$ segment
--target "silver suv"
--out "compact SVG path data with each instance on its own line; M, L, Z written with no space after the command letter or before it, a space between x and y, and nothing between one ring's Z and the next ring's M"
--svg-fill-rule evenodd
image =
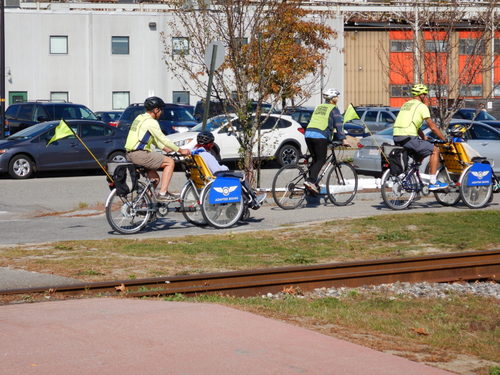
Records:
M377 132L393 126L395 120L399 112L400 108L396 107L376 106L368 106L364 107L356 107L356 110L361 119L352 120L350 123L364 125L368 128L371 133L375 133Z

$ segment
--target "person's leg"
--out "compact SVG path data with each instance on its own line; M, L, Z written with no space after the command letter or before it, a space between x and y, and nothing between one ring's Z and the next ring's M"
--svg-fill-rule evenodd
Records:
M172 158L168 157L165 157L159 169L163 169L160 182L160 188L159 193L162 194L166 194L167 191L174 171L175 166L175 162Z
M433 151L431 155L430 154L429 165L429 171L430 175L436 175L437 172L439 167L439 155L440 155L439 151L439 147L435 146Z
M309 169L309 177L308 181L316 183L319 173L326 160L328 141L324 139L306 138L306 143L311 154L312 158L312 162Z

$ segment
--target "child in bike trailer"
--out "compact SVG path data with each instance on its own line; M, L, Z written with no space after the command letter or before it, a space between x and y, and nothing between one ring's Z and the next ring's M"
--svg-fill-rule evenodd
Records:
M249 186L247 181L243 178L243 174L239 172L230 171L228 167L220 163L221 159L214 142L214 137L212 133L207 131L203 131L198 134L197 139L197 144L191 153L200 155L214 176L221 176L236 177L240 178L242 184L247 192L248 190L250 197L250 201L248 204L251 209L259 209L266 197L266 193L264 193L257 195L253 189Z

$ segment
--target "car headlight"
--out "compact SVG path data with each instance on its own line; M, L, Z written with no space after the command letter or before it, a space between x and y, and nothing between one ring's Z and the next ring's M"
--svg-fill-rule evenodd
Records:
M186 132L190 129L188 127L182 126L173 126L172 129L173 129L177 132L182 133L182 132Z
M190 143L195 139L193 138L187 138L182 140L174 141L174 144L178 146L178 147L182 147Z

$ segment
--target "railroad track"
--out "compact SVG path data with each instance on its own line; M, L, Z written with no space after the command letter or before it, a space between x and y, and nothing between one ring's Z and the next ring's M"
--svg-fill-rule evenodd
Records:
M498 281L500 277L500 250L444 254L400 259L388 259L306 266L286 267L277 268L166 277L130 280L121 280L67 285L50 288L32 288L8 290L0 290L0 300L5 302L21 297L27 299L46 298L50 296L65 298L69 296L120 295L129 297L162 296L178 294L188 295L211 294L220 294L236 296L253 296L279 292L286 288L293 287L306 291L321 287L355 287L363 285L374 285L399 281L416 282L426 281L431 282L445 282L479 280L488 279Z

